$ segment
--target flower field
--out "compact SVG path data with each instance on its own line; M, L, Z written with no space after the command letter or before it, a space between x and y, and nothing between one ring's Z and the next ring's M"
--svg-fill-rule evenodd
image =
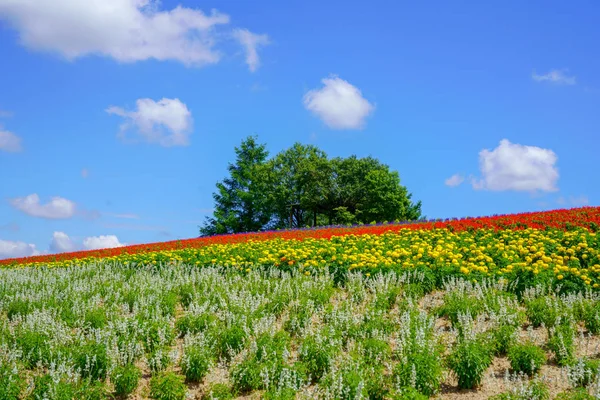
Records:
M593 399L600 390L600 208L588 208L471 219L340 227L219 236L155 244L0 261L0 399L91 399L124 398L183 399L187 398L356 399L494 398L499 399Z

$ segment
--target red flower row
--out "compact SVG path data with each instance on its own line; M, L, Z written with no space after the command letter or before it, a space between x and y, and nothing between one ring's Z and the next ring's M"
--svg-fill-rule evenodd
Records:
M542 230L551 228L568 230L578 226L595 231L600 231L600 207L584 207L580 208L516 214L491 216L487 217L427 221L354 226L338 226L319 228L260 232L223 235L147 244L133 245L124 247L46 255L0 260L0 265L14 265L37 262L51 262L90 257L102 258L134 253L175 250L186 248L196 248L216 244L227 244L251 241L260 241L278 238L293 240L302 240L308 238L327 239L333 236L375 234L381 234L391 231L398 231L402 229L425 229L444 228L454 231L460 231L485 228L497 230L506 229L518 229L533 228Z

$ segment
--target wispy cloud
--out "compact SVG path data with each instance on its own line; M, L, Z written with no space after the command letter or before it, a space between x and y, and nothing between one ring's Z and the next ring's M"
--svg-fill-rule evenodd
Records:
M576 77L567 75L568 69L557 70L559 69L552 69L547 73L542 75L538 75L535 71L532 74L532 79L537 82L547 82L555 84L564 85L576 85Z
M172 99L164 98L158 101L147 98L143 98L136 101L137 110L127 111L121 107L111 106L106 109L106 113L117 115L124 118L124 122L121 126L121 131L118 136L122 139L126 139L125 135L129 130L133 129L137 135L147 142L158 144L164 147L181 146L185 146L189 145L189 139L193 123L191 113L185 104L176 98Z
M589 199L588 197L584 195L579 195L581 196L569 196L567 197L561 196L556 199L557 204L564 206L568 206L577 207L585 206L590 204Z
M260 61L257 50L262 46L268 45L270 42L268 35L264 34L255 34L246 29L235 29L232 34L235 39L243 46L246 52L246 62L251 72L255 72L260 65Z
M52 197L48 203L42 204L39 197L36 193L24 197L9 199L11 205L22 212L31 216L48 219L67 219L73 217L76 210L76 204L72 201L58 196Z
M14 153L22 151L21 138L12 132L2 129L2 126L0 126L0 151L12 152Z
M464 181L464 177L460 174L455 174L449 178L445 180L445 185L452 187L455 187L460 185Z

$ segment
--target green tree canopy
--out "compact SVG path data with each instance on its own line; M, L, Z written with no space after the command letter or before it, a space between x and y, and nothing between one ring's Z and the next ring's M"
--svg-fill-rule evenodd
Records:
M213 196L216 204L213 216L207 218L205 224L199 229L202 235L245 232L291 227L320 226L324 225L379 222L401 220L418 220L421 216L421 202L411 203L412 196L400 182L399 174L373 157L359 158L355 156L329 159L326 153L315 146L296 143L290 148L282 151L269 160L265 144L257 144L257 137L248 137L235 149L236 161L228 166L230 176L217 184L217 191Z
M272 214L267 199L266 180L260 177L264 175L265 163L269 154L264 144L257 144L257 137L251 136L242 141L240 146L235 148L236 162L227 166L230 176L217 184L217 192L213 194L215 209L213 217L207 217L204 226L200 228L200 234L205 235L221 234L256 231L261 230L269 223Z

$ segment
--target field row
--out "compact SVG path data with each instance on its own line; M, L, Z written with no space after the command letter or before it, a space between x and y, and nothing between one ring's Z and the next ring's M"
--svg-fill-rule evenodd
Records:
M272 231L214 236L158 243L134 245L116 248L44 255L22 258L0 260L0 266L11 266L54 263L61 263L71 260L110 258L149 252L166 252L184 249L197 249L212 245L220 245L262 241L270 241L275 239L286 240L327 239L349 235L359 236L364 235L379 235L387 233L402 233L408 230L446 230L450 232L476 231L481 229L494 230L521 230L527 228L541 230L556 229L565 231L581 228L593 232L600 231L600 207L585 207L581 208L474 218L399 222L351 226L337 226L318 228Z
M561 292L578 291L588 287L594 289L600 288L600 235L581 228L569 231L553 229L544 231L529 228L522 230L495 230L481 229L474 231L451 232L446 229L420 230L404 230L376 235L372 234L337 236L327 239L284 240L277 239L229 244L217 244L179 250L128 254L106 258L112 261L133 265L166 265L180 262L201 267L210 266L223 266L248 272L254 269L274 267L286 271L299 271L306 274L320 274L326 271L337 276L348 271L361 271L368 276L380 272L420 269L431 271L438 285L445 279L452 277L462 277L477 281L491 277L503 277L508 281L523 288L542 284L560 288ZM95 258L20 265L21 267L34 266L64 267L71 265L83 265L97 262Z
M501 281L484 280L478 283L451 277L438 286L429 270L382 274L348 273L341 282L327 272L313 276L276 269L242 272L229 268L199 268L178 264L165 268L108 263L57 269L0 269L0 399L106 399L114 395L165 400L190 398L343 399L394 399L459 398L470 388L471 398L521 399L586 399L598 393L600 314L600 298L592 292L560 295L542 284L517 293Z

